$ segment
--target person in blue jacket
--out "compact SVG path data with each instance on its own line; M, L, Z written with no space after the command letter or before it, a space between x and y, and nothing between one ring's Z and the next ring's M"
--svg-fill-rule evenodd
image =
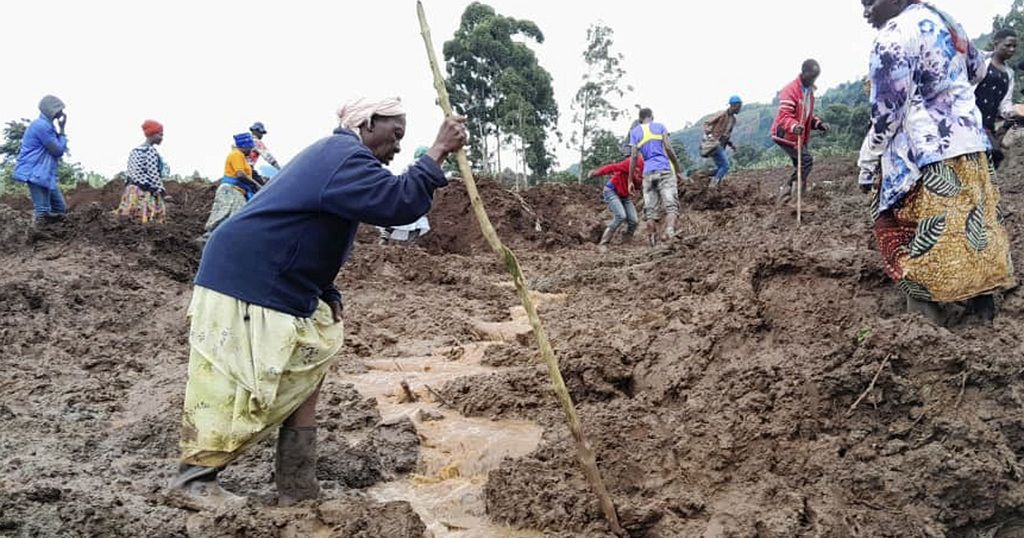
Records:
M320 385L342 343L342 295L333 283L351 250L360 222L382 227L410 223L430 211L434 190L448 184L440 165L448 155L462 147L467 137L463 118L446 118L432 147L403 174L396 176L383 167L399 152L406 125L405 114L398 98L377 101L358 100L339 109L340 127L299 154L241 210L214 230L203 252L190 305L190 353L182 422L180 469L168 492L180 505L204 509L238 499L217 484L217 473L257 442L279 430L274 476L281 506L319 496L316 474L316 403Z
M66 204L57 182L57 172L60 160L68 148L65 133L67 116L64 112L65 104L55 96L47 95L39 103L40 116L29 125L24 134L20 151L13 174L13 179L28 184L29 189L34 208L34 222L49 222L60 220L66 212Z

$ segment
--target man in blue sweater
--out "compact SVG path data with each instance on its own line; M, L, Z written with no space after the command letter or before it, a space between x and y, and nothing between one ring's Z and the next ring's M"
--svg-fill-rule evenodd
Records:
M360 223L390 227L414 221L429 211L434 190L448 184L439 164L466 142L463 118L446 118L432 147L400 177L383 168L400 150L406 119L399 99L377 101L357 100L338 111L340 125L333 135L313 143L289 163L243 209L215 230L204 249L188 314L191 319L189 373L184 405L181 443L182 463L171 493L185 505L206 509L236 497L218 486L217 472L279 426L275 475L280 504L287 505L320 494L315 474L316 402L320 384L342 342L342 297L333 282L350 252Z

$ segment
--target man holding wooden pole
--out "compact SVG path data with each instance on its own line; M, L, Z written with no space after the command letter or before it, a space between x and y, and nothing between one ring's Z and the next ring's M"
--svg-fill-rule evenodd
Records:
M779 108L774 122L771 128L771 135L776 144L789 156L795 168L788 184L781 188L780 197L781 201L788 201L793 193L793 186L799 182L801 190L799 194L805 193L808 178L813 167L813 157L808 150L811 130L828 131L830 126L814 115L815 99L815 83L821 72L820 66L816 60L808 59L803 63L800 75L779 92Z

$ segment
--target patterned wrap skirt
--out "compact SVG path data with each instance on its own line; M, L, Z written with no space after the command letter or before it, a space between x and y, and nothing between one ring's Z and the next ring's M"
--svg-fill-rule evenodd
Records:
M226 183L221 183L217 188L209 217L204 227L207 237L221 224L242 208L246 204L247 200L246 193L241 189Z
M163 224L166 220L166 207L163 195L147 191L134 184L127 184L118 207L114 212L117 216L133 220L142 224L153 223Z
M921 177L914 189L895 207L879 214L876 199L873 212L875 217L874 233L887 273L908 296L917 300L939 302L957 302L1011 288L1016 285L1008 235L1003 223L1003 215L995 172L984 152L949 159L922 168Z
M251 446L274 432L319 386L343 342L343 324L334 322L329 306L322 302L311 318L301 318L245 302L197 285L194 289L188 313L191 320L188 377L185 393L180 446L184 463L208 467L221 467L235 460Z

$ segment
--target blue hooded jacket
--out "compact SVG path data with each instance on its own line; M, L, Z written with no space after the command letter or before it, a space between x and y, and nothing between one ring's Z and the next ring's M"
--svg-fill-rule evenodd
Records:
M34 184L49 189L57 189L57 172L60 159L67 149L67 137L58 134L51 118L42 113L39 118L33 121L26 130L13 174L13 179L21 182Z
M311 317L320 301L341 301L341 295L333 283L352 246L360 222L378 226L395 226L415 221L430 210L434 190L447 184L443 171L430 156L421 157L401 177L391 174L352 131L338 130L334 135L315 142L291 161L237 213L215 229L204 249L195 284L243 301L299 317Z

